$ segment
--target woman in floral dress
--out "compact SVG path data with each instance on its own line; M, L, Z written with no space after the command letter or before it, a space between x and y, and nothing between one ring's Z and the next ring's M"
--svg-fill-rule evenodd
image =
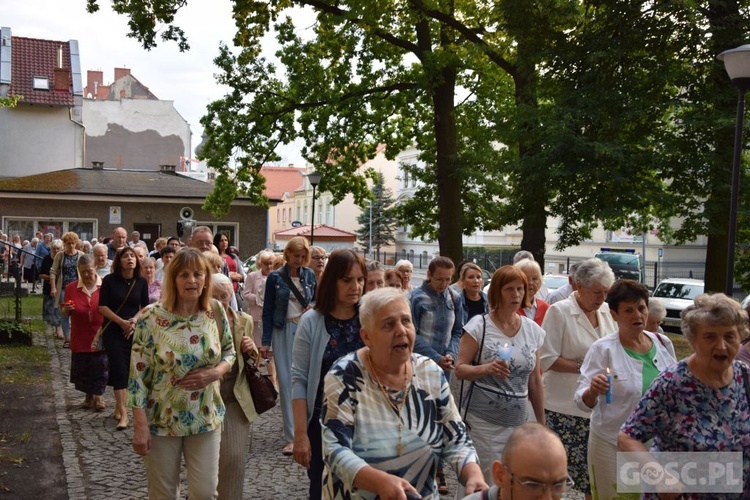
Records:
M220 378L230 370L236 355L231 331L222 306L212 298L212 280L208 262L197 249L186 249L179 252L167 269L161 301L150 305L140 314L136 324L132 350L127 403L133 410L134 427L133 446L135 452L144 457L149 499L179 498L180 460L184 456L190 498L204 499L215 498L217 493L221 427L225 412L225 406L220 395Z

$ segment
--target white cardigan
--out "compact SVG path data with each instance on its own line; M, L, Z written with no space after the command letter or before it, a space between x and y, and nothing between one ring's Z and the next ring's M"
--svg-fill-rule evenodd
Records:
M608 305L604 302L597 312L599 327L597 332L578 304L574 292L569 297L550 306L543 320L542 327L546 333L545 340L541 350L541 365L544 375L545 409L564 414L585 418L589 418L590 414L579 409L575 403L574 397L578 386L578 374L549 371L552 364L561 356L568 359L584 359L591 345L597 340L616 331L616 326L610 314Z
M615 446L617 445L617 435L622 425L634 410L641 398L643 381L642 374L643 362L633 358L627 354L620 340L619 333L615 332L595 342L591 347L584 360L578 380L578 389L575 394L575 402L582 411L591 412L590 431ZM594 376L600 373L605 373L608 366L613 373L612 388L612 403L607 404L604 395L598 397L594 408L588 408L582 399L583 394L589 387ZM649 332L644 332L652 341L657 350L653 359L655 365L661 372L677 361L672 342L667 336Z

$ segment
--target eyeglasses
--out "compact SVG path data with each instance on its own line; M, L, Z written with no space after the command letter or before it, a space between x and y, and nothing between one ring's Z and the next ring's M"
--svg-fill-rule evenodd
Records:
M519 484L522 490L523 490L531 496L538 497L544 495L548 489L554 498L561 498L563 494L573 487L574 483L573 479L569 475L566 479L553 483L544 483L532 480L522 480L517 478L510 470L507 466L503 465L510 475L512 484L514 482Z
M325 260L326 257L324 256L316 256L312 257L312 260L315 260L320 261Z

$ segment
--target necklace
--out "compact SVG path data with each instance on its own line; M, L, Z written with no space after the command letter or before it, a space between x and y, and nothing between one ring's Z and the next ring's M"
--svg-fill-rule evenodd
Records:
M400 402L395 403L386 390L385 386L381 383L377 375L369 350L367 356L371 370L370 371L377 385L380 392L382 393L389 405L398 416L398 439L397 450L399 457L403 456L404 449L405 447L402 441L403 421L401 412L405 404L408 399L411 388L411 383L408 377L408 371L406 363L404 366L404 382L403 397Z

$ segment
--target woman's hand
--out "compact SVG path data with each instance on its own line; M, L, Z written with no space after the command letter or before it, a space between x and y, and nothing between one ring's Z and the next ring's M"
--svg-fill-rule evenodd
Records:
M229 275L230 279L234 282L238 282L242 281L242 276L240 273L234 272L230 272Z
M253 352L256 348L256 346L253 340L249 337L243 337L241 341L241 345L240 346L241 352L246 353Z
M477 463L469 463L461 470L461 478L465 483L465 495L470 495L473 493L489 489L489 485L485 482L481 469Z
M496 359L489 363L485 364L485 375L497 377L504 380L508 378L510 374L510 369L508 363L504 361Z
M75 305L73 301L68 301L63 304L62 305L61 309L61 313L65 315L66 316L70 316L71 314L75 309Z
M419 496L419 492L407 481L399 477L389 474L388 473L377 490L380 500L407 500L406 492L409 491Z
M591 393L597 396L603 395L607 392L609 385L606 375L602 374L597 374L592 378L591 383L589 389Z
M132 441L132 445L134 450L138 455L143 456L148 455L151 449L151 434L147 426L134 425L134 433Z
M217 368L208 366L194 369L189 372L177 383L183 389L191 391L200 390L219 379L219 373Z
M294 450L293 455L295 462L308 469L310 468L311 452L311 448L309 439L306 433L299 433L295 432L294 443Z
M133 335L135 328L135 323L136 325L135 319L131 318L132 319L127 320L120 318L118 324L122 330L124 338L129 339Z
M273 359L273 351L271 351L269 346L261 346L259 349L260 356L264 359L271 360Z

